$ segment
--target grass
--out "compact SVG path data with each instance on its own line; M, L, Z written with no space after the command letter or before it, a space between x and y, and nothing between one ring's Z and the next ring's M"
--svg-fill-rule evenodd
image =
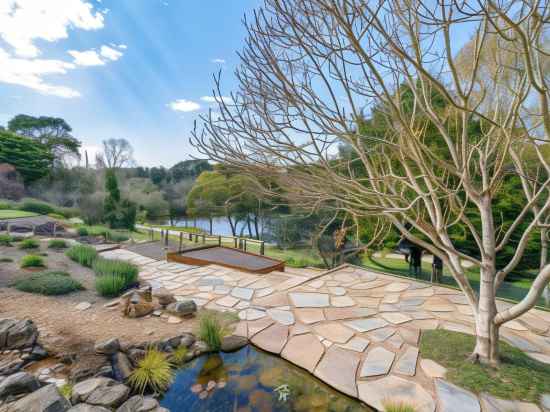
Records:
M188 348L184 346L180 346L174 350L171 354L170 359L174 365L179 366L183 365L186 361L188 352Z
M18 218L33 217L38 215L37 213L26 211L21 210L3 209L5 210L0 210L0 219L13 219Z
M397 402L389 400L388 401L384 401L383 404L385 412L417 412L417 409L415 407L404 402Z
M25 239L20 242L18 246L19 249L27 250L30 249L37 249L40 247L40 243L37 240L29 238L30 239Z
M59 387L59 391L62 396L70 400L71 397L73 392L73 385L69 383L67 383Z
M220 351L223 337L227 335L228 332L218 317L214 313L208 312L204 312L200 317L199 325L197 334L200 340L204 341L212 351Z
M20 263L20 267L23 268L44 267L45 267L44 259L40 256L34 255L26 255L21 259Z
M79 282L71 278L67 272L55 271L47 272L37 273L25 278L15 281L13 285L16 289L25 292L52 296L59 295L64 295L76 291L83 290L84 288Z
M98 258L93 263L92 267L97 277L106 276L113 276L122 277L125 281L127 285L129 285L136 282L138 277L138 267L130 263L121 260Z
M106 275L96 276L95 283L95 287L97 291L101 296L108 297L116 297L120 295L126 288L128 284L123 276Z
M155 349L148 349L145 355L138 363L137 367L134 369L129 377L128 382L135 391L142 394L148 389L158 393L164 392L173 380L173 374L172 365L165 354Z
M62 239L51 239L48 244L48 248L53 249L64 249L68 247L68 245L66 241Z
M432 359L448 369L446 380L476 393L487 392L494 396L507 399L524 400L530 402L538 402L540 395L550 392L550 366L532 359L520 350L504 342L500 341L501 366L496 369L473 363L467 360L475 345L475 338L470 335L442 330L423 331L420 346L420 353L423 358Z
M2 234L1 236L0 234L0 246L11 246L14 241L14 238L11 236L6 234Z
M128 240L129 236L128 231L113 230L105 226L101 225L77 225L76 229L79 236L89 236L98 237L100 236L107 240L117 242L123 242Z
M96 249L90 246L84 245L75 245L66 251L66 256L72 260L82 265L87 267L91 267L98 254L97 253Z

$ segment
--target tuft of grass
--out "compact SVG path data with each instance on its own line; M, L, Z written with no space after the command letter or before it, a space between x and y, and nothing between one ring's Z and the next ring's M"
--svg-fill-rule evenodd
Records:
M12 236L5 234L1 234L0 237L0 246L12 246L12 242L14 242L14 238Z
M188 348L184 346L179 346L171 353L171 357L170 358L174 365L179 366L183 365L185 363L187 354L188 354Z
M18 246L19 249L27 250L30 249L37 249L40 247L40 243L36 240L31 238L27 239L25 239L20 242Z
M59 391L62 396L70 400L71 397L73 392L73 385L69 383L65 383L65 384L60 387L59 386Z
M228 331L220 321L220 319L214 314L210 312L206 312L201 315L197 334L201 340L207 344L211 350L216 351L220 351L223 337L227 335Z
M8 263L13 262L13 259L11 258L6 257L2 257L1 259L0 257L0 262L4 263Z
M476 393L487 392L494 396L509 399L522 400L530 402L537 402L542 394L550 392L550 366L537 361L529 357L520 350L504 342L499 342L500 356L500 365L497 369L468 361L468 357L472 352L475 345L475 337L467 334L442 330L423 331L420 346L420 353L422 357L434 360L447 368L446 380Z
M173 380L173 374L172 365L165 354L155 349L150 348L139 362L137 366L132 372L127 381L135 391L142 394L147 390L151 390L157 393L163 393Z
M75 245L66 251L65 255L72 260L84 266L88 267L92 267L93 262L97 257L97 251L93 247L85 245Z
M122 260L98 258L93 263L92 268L97 276L113 276L122 277L125 281L126 285L129 285L137 281L139 270L137 266Z
M34 255L26 255L21 259L20 263L20 267L23 268L41 267L45 267L44 259L40 256Z
M101 296L108 297L116 297L120 295L126 288L127 284L124 277L116 275L102 275L96 277L95 282L95 287L97 291Z
M400 401L395 401L389 400L383 402L384 411L387 412L417 412L417 409L413 406L404 402Z
M55 249L64 249L68 247L68 246L67 242L63 239L51 239L48 244L48 248Z
M49 272L37 273L25 278L15 281L13 285L16 289L24 292L33 293L51 296L62 295L84 289L84 287L77 281L71 278L67 272L53 271Z

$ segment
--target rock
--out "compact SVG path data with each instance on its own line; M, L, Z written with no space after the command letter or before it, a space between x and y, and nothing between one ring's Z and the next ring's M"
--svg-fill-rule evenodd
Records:
M99 354L111 355L114 354L120 350L120 343L118 339L116 338L112 338L107 340L96 343L94 347L95 352Z
M180 346L181 338L181 336L175 336L175 337L164 339L166 340L162 341L162 345L165 347L170 347L174 349L175 349Z
M176 302L174 295L164 288L158 288L160 289L156 289L153 293L153 296L157 299L158 303L164 307L172 303Z
M157 411L159 407L158 401L151 397L146 397L137 395L130 398L115 411L118 412L142 412Z
M540 403L544 411L550 411L550 394L542 394L540 398Z
M110 308L115 307L119 305L120 301L121 300L117 299L103 305L103 307L108 308Z
M115 372L115 376L120 378L123 382L130 376L133 369L132 365L129 359L125 354L121 352L117 352L113 358L113 364Z
M442 366L434 361L430 359L422 359L420 362L420 366L426 375L431 378L444 378L446 374L447 369Z
M71 402L74 404L81 402L85 402L88 396L96 389L103 385L108 385L111 379L107 378L91 378L78 383L73 386L71 397Z
M96 376L112 376L112 370L110 362L104 355L92 354L79 355L78 359L74 362L68 379L73 383L77 383Z
M41 388L19 400L10 406L9 412L64 412L70 409L71 405L69 401L59 393L59 391L56 386L52 384Z
M436 393L439 400L439 410L443 412L480 412L481 410L479 402L476 396L470 392L465 390L442 379L436 379L435 381Z
M192 345L193 345L196 340L195 336L193 334L187 333L181 336L180 342L180 346L183 346L188 348Z
M132 348L127 351L127 355L131 362L134 366L143 358L146 353L146 351L142 349L136 348Z
M82 403L81 403L74 406L70 409L69 408L68 412L111 412L111 410L100 406L93 405Z
M9 396L23 394L32 392L40 388L40 384L37 378L29 373L25 372L18 372L14 374L9 376L3 380L0 384L0 399L4 399Z
M208 346L209 345L202 341L197 341L190 347L190 351L198 356L201 354L206 353L210 351Z
M176 302L169 304L166 308L166 310L175 315L180 316L190 316L197 312L197 306L195 302L191 300L187 300L185 301Z
M125 294L121 297L119 305L123 314L128 317L133 318L137 318L145 316L153 312L154 310L154 306L150 299L148 295L139 291L132 291Z
M37 344L33 347L29 357L30 360L40 360L46 358L48 355L47 351L41 346Z
M32 347L35 343L38 337L38 332L34 323L30 320L0 319L0 350L18 349Z
M244 337L233 335L227 336L222 339L221 348L222 352L233 352L238 350L248 344L248 339Z
M122 404L127 399L130 389L126 386L108 378L93 378L76 384L73 388L73 392L71 398L72 403L84 402L92 405L101 406L108 408L115 408Z
M82 302L75 306L75 308L79 311L83 311L87 310L92 307L92 304L89 302Z
M182 322L182 319L176 316L169 316L167 320L167 323L172 324L178 324Z

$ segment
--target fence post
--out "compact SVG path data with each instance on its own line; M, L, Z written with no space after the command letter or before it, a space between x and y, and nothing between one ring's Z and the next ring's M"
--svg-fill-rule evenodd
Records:
M202 243L205 244L206 242L206 235L203 234L203 239Z
M245 237L244 242L244 250L246 253L247 249L247 240Z
M183 232L180 232L179 237L179 251L181 254L182 249L183 239Z
M55 221L53 224L53 236L55 239L57 232L57 224Z
M168 246L169 234L169 230L166 230L165 232L165 236L164 240L165 246Z
M263 241L261 241L260 248L260 254L263 255L265 254L265 242Z
M219 235L218 238L218 244L221 248L222 241L221 240L221 235Z
M238 243L237 245L238 240L237 237L232 238L234 239L234 247L237 248L238 248Z
M9 221L5 224L7 225L6 228L7 234L10 235L10 223Z

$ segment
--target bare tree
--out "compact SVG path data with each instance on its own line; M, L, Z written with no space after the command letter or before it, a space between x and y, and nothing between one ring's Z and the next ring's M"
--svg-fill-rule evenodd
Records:
M497 366L499 329L502 324L520 316L535 305L550 277L550 265L544 264L521 302L498 311L495 292L521 259L531 233L545 226L543 219L550 207L548 162L542 155L533 158L540 167L526 169L519 153L527 148L535 152L550 138L549 79L545 67L549 51L544 41L549 28L550 8L549 3L512 0L467 2L450 0L431 2L408 0L267 0L246 25L249 37L236 74L240 84L230 101L219 99L218 114L205 116L202 129L195 128L192 141L203 154L255 176L277 176L282 187L309 208L329 207L358 219L373 215L392 224L405 237L443 259L470 304L475 318L476 344L471 359ZM501 230L492 206L507 173L516 173L537 184L516 195L525 197L525 208L509 230ZM363 133L359 125L364 110L384 117L388 125L383 136ZM450 233L457 225L468 231L478 251L477 256L466 255L454 244ZM503 267L496 267L496 254L510 242L511 233L518 229L519 222L527 222L509 262ZM468 70L459 69L460 56L452 34L472 35ZM480 267L480 290L476 293L466 275L463 260ZM345 141L356 155L348 160L335 156L335 146ZM483 64L485 48L494 42L494 65ZM437 130L437 139L429 138L428 130ZM217 94L221 96L218 75ZM355 172L359 166L365 175Z
M103 141L103 153L96 155L96 164L99 167L106 167L110 169L116 169L124 167L129 167L134 164L133 153L133 148L129 142L125 139L109 139Z

